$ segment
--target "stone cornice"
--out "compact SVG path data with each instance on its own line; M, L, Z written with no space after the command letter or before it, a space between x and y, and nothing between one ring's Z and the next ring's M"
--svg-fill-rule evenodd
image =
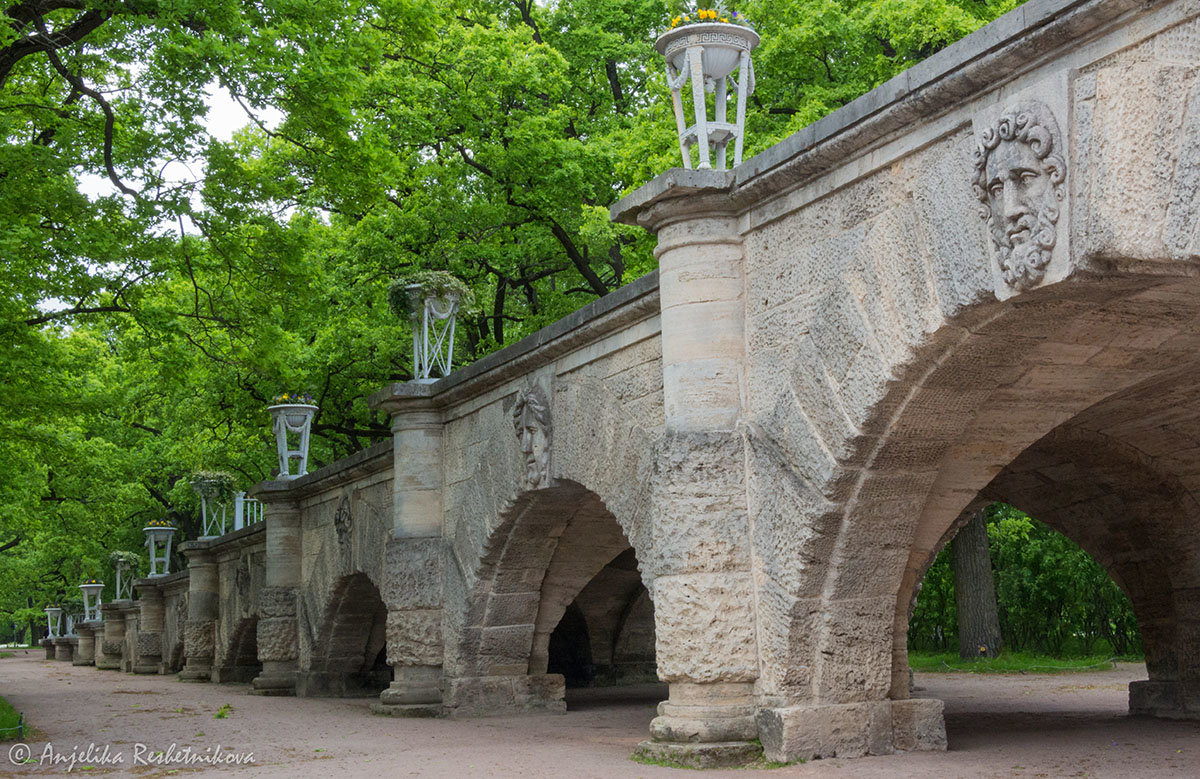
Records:
M393 465L392 452L393 445L391 440L385 440L348 456L318 470L290 480L270 480L261 482L251 488L248 495L264 502L271 502L296 500L346 484L368 475L390 469Z

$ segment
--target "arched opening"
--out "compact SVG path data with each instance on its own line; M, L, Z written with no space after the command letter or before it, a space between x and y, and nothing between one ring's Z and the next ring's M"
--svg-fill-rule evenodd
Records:
M310 667L298 675L297 694L302 696L375 697L391 683L392 671L387 662L386 645L387 610L374 583L362 572L338 579L319 623Z
M564 674L567 689L582 687L606 687L657 682L654 639L654 615L652 602L639 574L636 556L632 548L615 557L580 591L551 636L549 672ZM580 661L586 662L585 673L571 672L582 665Z
M940 548L952 538L962 512L978 502L1000 501L1014 505L1075 542L1093 558L1129 598L1141 632L1147 670L1140 680L1129 676L1128 693L1114 692L1106 716L1130 713L1189 719L1200 717L1200 654L1194 650L1200 627L1196 606L1200 589L1200 547L1193 541L1200 526L1200 509L1193 494L1200 470L1200 368L1195 359L1195 303L1182 297L1196 293L1192 283L1177 281L1144 287L1071 289L1087 302L1053 297L1003 307L935 363L895 417L891 440L874 453L876 469L864 479L860 492L883 504L880 491L887 488L902 520L874 530L889 542L868 557L880 572L891 568L896 552L908 557L894 612L890 699L910 698L907 650L909 609L915 588ZM945 725L952 740L970 722L977 732L982 720L948 706ZM996 738L1009 731L988 719L987 733Z
M900 353L870 356L876 363L867 377L826 394L843 408L852 433L813 448L808 409L785 399L751 431L750 476L764 570L757 601L762 669L760 696L777 695L795 708L776 708L782 744L815 716L834 718L868 702L894 713L892 742L870 745L865 725L852 748L825 741L813 746L813 754L864 754L874 749L936 748L944 716L936 702L910 701L907 629L913 591L964 511L981 498L1016 505L1080 544L1130 596L1143 636L1149 680L1131 684L1127 710L1171 717L1200 716L1197 651L1200 550L1194 540L1200 519L1192 492L1200 481L1200 283L1182 278L1131 276L1051 285L1003 302L980 303ZM802 704L820 708L817 715L799 715ZM828 379L809 371L800 378L815 383Z
M248 683L262 673L262 663L258 658L257 635L257 617L241 619L231 636L227 650L220 662L213 670L213 682L235 682Z
M632 548L620 524L596 494L576 484L560 481L557 486L520 495L493 536L457 643L452 668L459 669L447 684L447 707L454 716L474 716L529 711L566 711L566 689L610 685L622 678L633 679L654 662L652 653L646 658L646 631L653 643L653 616Z

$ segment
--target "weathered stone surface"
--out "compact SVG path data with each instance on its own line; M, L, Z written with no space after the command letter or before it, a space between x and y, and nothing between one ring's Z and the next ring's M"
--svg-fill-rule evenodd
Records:
M442 630L442 611L437 609L390 612L387 618L387 662L394 666L419 665L440 665L443 657Z
M265 618L288 617L294 617L296 613L296 593L293 587L264 587L260 595L260 615Z
M778 709L761 709L758 714L759 732L766 760L786 762L820 758L891 754L895 751L945 750L946 743L941 701L916 699L903 701L879 701L845 704L801 706Z
M392 610L429 609L440 608L442 601L441 566L442 542L440 538L405 538L392 540L387 543L386 560L386 577L382 593L385 604Z
M161 635L158 633L139 632L137 636L137 643L136 652L139 657L158 657L161 653Z
M297 623L295 618L284 617L260 618L257 629L258 658L264 661L287 661L294 660L298 657Z
M702 682L733 681L750 681L757 677L757 658L752 611L753 593L749 574L732 572L686 574L655 579L653 592L656 620L657 652L660 677L666 681L684 680Z
M452 717L476 717L531 712L565 713L566 705L564 699L565 692L563 676L556 674L529 676L524 675L514 676L468 677L449 680L445 704L448 715Z
M184 645L187 658L212 658L214 654L213 623L205 621L188 621L185 627Z
M675 743L651 741L646 741L639 744L634 753L634 759L656 765L665 764L681 768L694 769L709 769L738 767L750 765L762 756L763 750L760 745L746 742L708 743Z

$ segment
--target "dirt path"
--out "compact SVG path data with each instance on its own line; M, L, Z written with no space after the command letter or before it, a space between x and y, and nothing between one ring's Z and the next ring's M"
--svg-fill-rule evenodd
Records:
M662 690L584 691L567 715L458 721L388 719L368 714L370 700L267 698L247 695L245 685L184 684L171 677L136 676L44 660L33 653L0 660L0 693L41 730L29 746L40 756L48 739L60 756L85 751L90 743L124 757L124 763L106 768L95 756L77 766L94 766L88 773L133 773L140 776L243 774L246 778L278 776L441 776L600 777L681 776L677 771L632 763L628 755L644 736ZM1200 776L1200 724L1126 717L1127 682L1144 676L1144 667L1128 665L1112 671L1054 676L975 676L967 674L917 674L918 693L946 700L950 751L851 760L831 759L773 770L773 777L1015 777L1064 776L1115 777ZM132 765L134 750L144 744L143 758L172 746L205 754L220 745L223 754L253 753L253 766ZM10 765L8 742L0 745L0 777L63 774L67 766ZM746 776L746 771L712 772L706 776ZM233 707L226 718L213 718L225 703Z

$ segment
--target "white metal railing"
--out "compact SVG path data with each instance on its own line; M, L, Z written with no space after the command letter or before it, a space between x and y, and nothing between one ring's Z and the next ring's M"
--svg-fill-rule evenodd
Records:
M236 493L233 503L233 515L232 532L263 521L263 505L261 501L246 497L245 491ZM227 531L227 504L210 504L202 498L201 504L202 514L203 537L210 538L224 535Z
M234 509L234 531L239 530L243 528L263 521L263 505L261 501L251 498L247 498L245 492L240 492L236 494Z

